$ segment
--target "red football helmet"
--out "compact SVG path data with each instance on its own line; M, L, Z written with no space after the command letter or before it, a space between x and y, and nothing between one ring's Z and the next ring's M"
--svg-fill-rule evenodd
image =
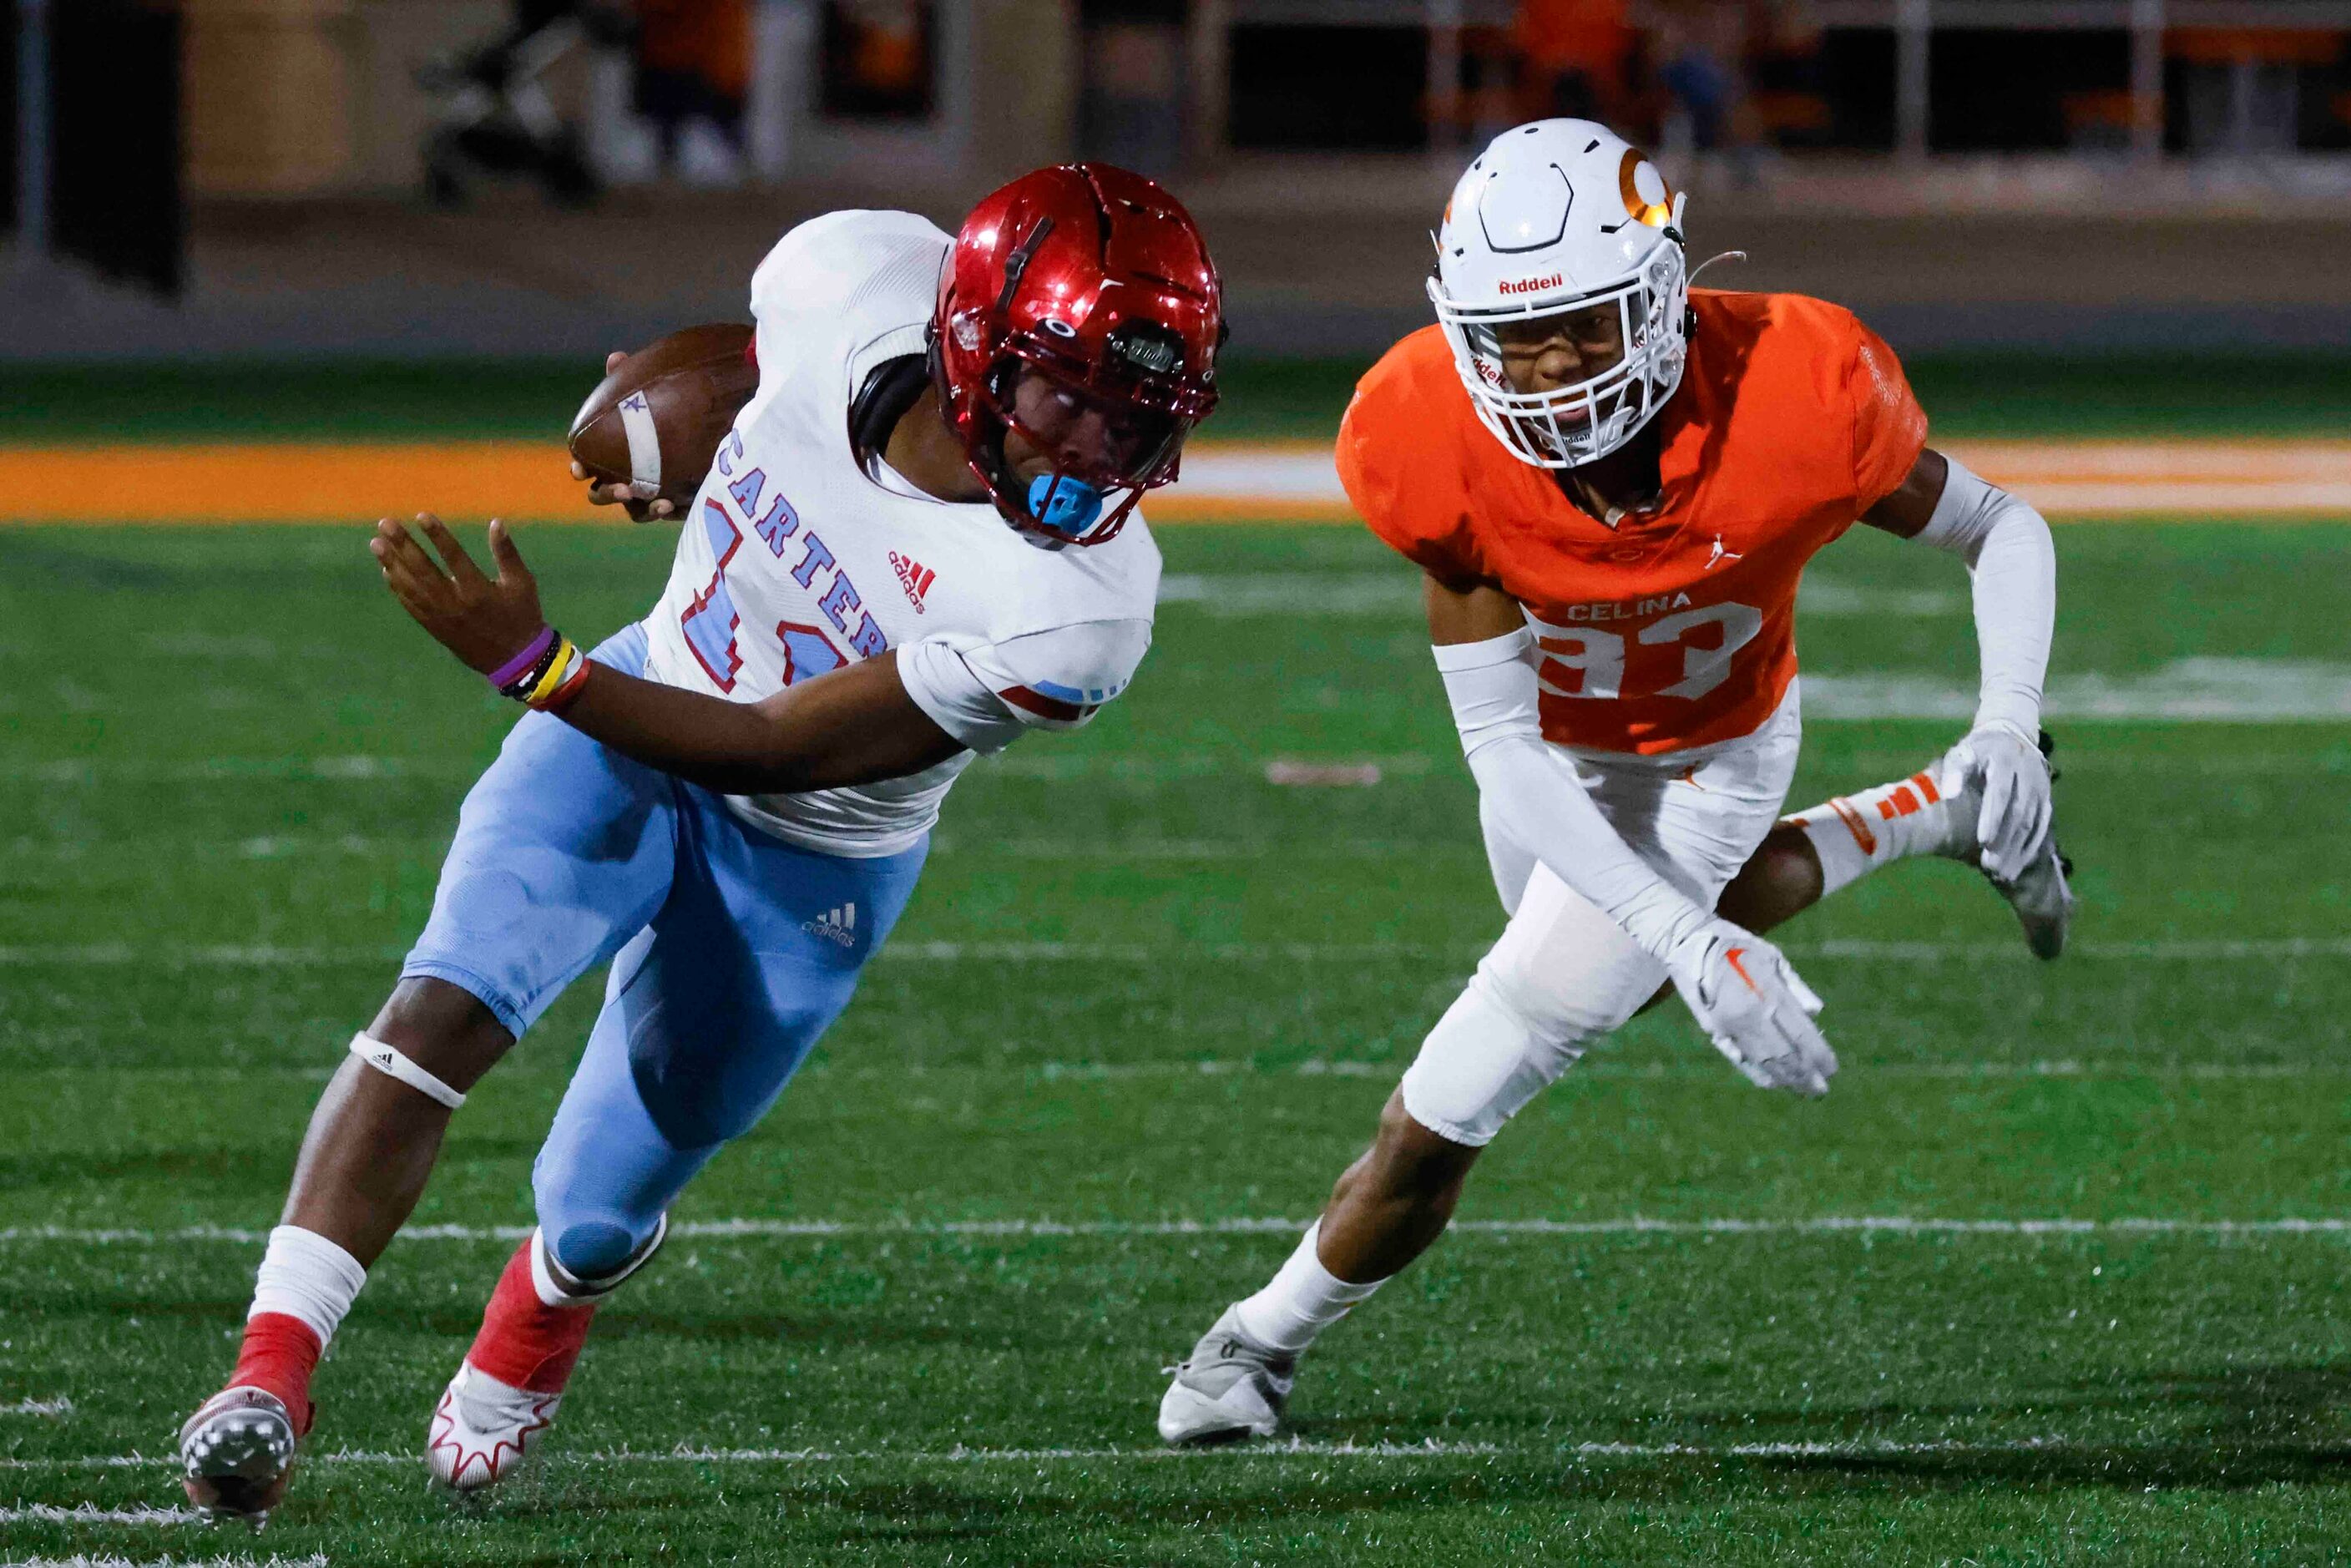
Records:
M1113 538L1144 491L1176 479L1184 438L1217 404L1214 361L1224 338L1219 277L1190 214L1155 182L1112 165L1083 163L1044 168L1019 178L982 200L965 221L942 272L933 329L932 365L945 415L962 441L971 465L1008 522L1056 542L1091 544ZM1080 409L1100 413L1109 435L1097 454L1067 452L1067 432L1053 428L1055 413ZM1004 459L1005 436L1013 432L1056 461L1051 476L1023 483ZM1054 397L1040 401L1032 386L1022 416L1016 387L1033 377L1048 384Z

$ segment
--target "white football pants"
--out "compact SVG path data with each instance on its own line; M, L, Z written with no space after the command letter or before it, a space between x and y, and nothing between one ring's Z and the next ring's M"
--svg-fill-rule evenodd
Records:
M1636 946L1614 922L1497 830L1482 812L1489 862L1510 923L1462 994L1427 1037L1400 1084L1405 1109L1419 1124L1451 1142L1482 1147L1519 1110L1575 1062L1588 1042L1622 1024L1668 978L1665 967ZM1657 757L1570 750L1579 779L1625 843L1677 888L1709 909L1779 820L1795 768L1802 731L1798 694L1792 685L1786 699L1760 730L1738 739Z

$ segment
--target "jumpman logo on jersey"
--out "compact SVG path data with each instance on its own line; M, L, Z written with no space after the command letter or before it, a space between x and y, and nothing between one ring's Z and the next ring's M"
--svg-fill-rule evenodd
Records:
M1703 570L1709 570L1716 565L1725 560L1736 560L1743 559L1743 553L1728 551L1724 546L1722 534L1718 533L1714 538L1710 556Z

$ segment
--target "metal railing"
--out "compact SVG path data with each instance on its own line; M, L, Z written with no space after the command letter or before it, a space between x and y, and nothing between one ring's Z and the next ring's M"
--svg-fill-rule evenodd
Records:
M2160 154L2164 120L2164 40L2168 29L2185 27L2351 32L2351 0L1813 0L1807 14L1823 27L1890 31L1896 35L1896 151L1914 159L1928 152L1931 102L1929 63L1933 34L1939 30L2123 31L2130 34L2131 150L2143 160ZM1220 69L1230 49L1222 34L1233 26L1271 25L1426 28L1430 36L1427 95L1432 123L1440 132L1458 120L1462 36L1468 27L1506 26L1516 9L1510 0L1194 0L1192 22L1196 84L1203 68ZM1223 125L1221 89L1196 89L1196 111L1213 110ZM1636 23L1648 8L1636 0L1630 9Z

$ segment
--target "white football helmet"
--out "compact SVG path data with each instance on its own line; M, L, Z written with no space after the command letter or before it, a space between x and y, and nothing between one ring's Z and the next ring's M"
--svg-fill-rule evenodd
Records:
M1684 201L1640 152L1593 120L1552 119L1518 126L1498 136L1469 165L1454 190L1437 238L1439 256L1427 288L1469 396L1482 421L1514 455L1531 465L1556 470L1589 463L1624 445L1656 412L1680 383L1687 346L1687 271L1680 224ZM1517 392L1503 366L1505 344L1541 341L1547 329L1570 330L1583 359L1584 378L1550 392Z

